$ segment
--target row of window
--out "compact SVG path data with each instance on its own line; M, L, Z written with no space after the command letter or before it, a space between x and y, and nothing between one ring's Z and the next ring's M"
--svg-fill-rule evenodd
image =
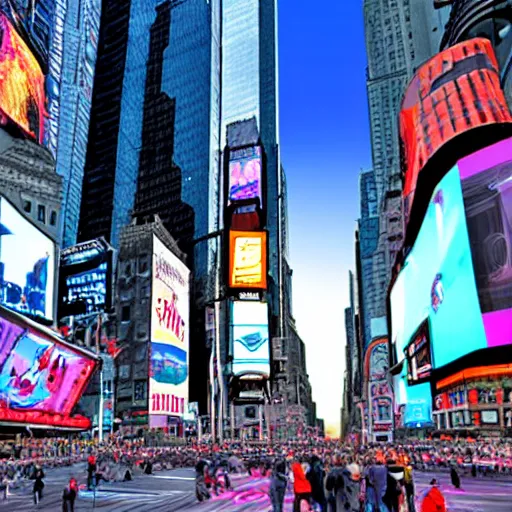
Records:
M41 204L37 204L37 210L35 213L38 221L44 224L48 224L51 226L57 226L57 212L52 209L47 217L47 213L46 206ZM23 202L23 210L27 213L32 215L33 205L31 200L25 199Z

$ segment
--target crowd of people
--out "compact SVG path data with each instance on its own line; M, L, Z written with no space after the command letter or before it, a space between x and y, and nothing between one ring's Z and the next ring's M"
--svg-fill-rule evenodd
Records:
M246 473L255 478L270 477L270 500L275 511L282 512L287 489L294 489L294 512L306 510L361 512L416 512L417 503L421 503L421 512L444 512L444 501L435 478L426 496L415 497L413 471L450 470L453 486L460 487L459 473L463 472L476 477L512 473L512 443L504 441L478 440L423 441L382 445L357 445L318 439L274 443L261 441L243 442L236 440L213 443L190 438L186 444L173 445L168 439L165 446L148 446L147 440L112 437L104 442L74 438L26 438L0 444L0 496L6 498L11 490L22 485L33 484L34 502L38 503L43 497L45 471L54 467L83 465L84 487L91 490L105 481L129 481L139 474L151 474L156 471L184 467L196 467L196 493L199 500L210 498L212 494L231 488L230 473ZM78 480L82 475L75 475L63 491L63 510L72 512L78 491Z

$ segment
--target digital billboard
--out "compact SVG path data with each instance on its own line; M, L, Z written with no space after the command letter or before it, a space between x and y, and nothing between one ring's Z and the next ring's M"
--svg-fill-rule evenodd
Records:
M189 289L190 271L183 262L168 249L164 245L155 235L153 241L153 259L151 321L151 346L149 396L149 414L156 415L181 416L185 413L188 402L188 387L189 377L188 373L189 331Z
M54 321L55 254L55 243L15 209L15 207L4 198L0 196L0 303L9 308L24 314L42 318L49 322Z
M228 194L229 203L236 201L259 198L260 200L260 207L263 207L262 186L262 154L261 147L257 146L253 146L246 148L231 150L229 155Z
M21 130L23 134L42 144L44 139L45 109L45 78L40 65L29 47L11 21L1 9L2 5L0 5L0 126L15 127Z
M432 372L432 366L431 347L428 320L422 323L417 331L413 336L411 341L405 350L407 362L407 376L409 385L414 385L429 379ZM435 312L435 306L433 306Z
M425 320L429 319L433 367L438 368L474 351L487 347L486 336L482 319L474 275L472 258L458 168L454 167L439 183L433 193L416 240L390 293L393 348L399 363L405 359L407 349L414 341L418 330Z
M236 289L251 289L266 290L267 286L267 233L264 231L232 231L229 232L229 268L228 287Z
M419 174L436 152L456 137L482 126L497 124L511 123L512 120L503 91L500 86L500 77L497 61L490 41L482 38L475 38L455 45L437 54L419 67L406 89L402 102L399 120L402 168L404 175L404 185L403 190L405 221L407 225Z
M70 417L98 363L97 359L93 354L69 345L50 333L27 320L0 307L0 421L12 421L42 424L46 423L57 426L72 426L75 422Z
M512 343L512 139L508 139L460 160L458 164L462 186L469 238L480 307L483 315L483 321L488 347L495 347Z
M255 376L269 378L270 374L270 351L268 317L268 307L266 303L255 301L233 301L231 311L231 330L233 365L233 375L240 377L245 377Z
M70 316L79 317L111 308L113 248L103 239L97 239L70 247L62 251L60 257L59 290L59 318Z

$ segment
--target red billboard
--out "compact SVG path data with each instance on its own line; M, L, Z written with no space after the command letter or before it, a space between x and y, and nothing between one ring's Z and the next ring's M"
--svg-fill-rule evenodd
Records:
M87 418L71 415L99 362L94 354L68 344L49 330L41 327L19 315L0 307L0 423L16 423L68 428L85 429L90 427L90 422Z
M512 119L501 87L497 61L490 40L475 38L453 46L436 55L420 67L410 82L403 97L399 119L402 169L404 176L403 192L405 219L407 225L419 174L436 152L447 143L460 135L484 126L512 123ZM465 154L471 153L474 148L468 147ZM455 151L451 155L456 158Z

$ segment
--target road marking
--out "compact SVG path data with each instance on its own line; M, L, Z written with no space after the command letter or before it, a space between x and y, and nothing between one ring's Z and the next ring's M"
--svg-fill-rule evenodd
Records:
M170 476L158 475L154 475L153 474L154 478L172 480L191 481L195 481L195 477L190 477Z

